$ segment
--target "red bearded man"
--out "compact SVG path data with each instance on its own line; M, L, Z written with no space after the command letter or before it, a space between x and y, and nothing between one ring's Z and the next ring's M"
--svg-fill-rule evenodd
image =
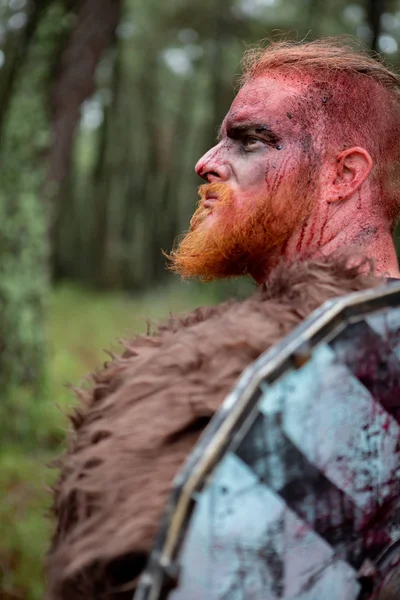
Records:
M170 256L170 267L184 277L197 277L204 280L250 274L260 285L255 295L246 300L202 308L180 318L172 318L151 336L138 336L125 345L125 352L94 376L93 388L80 394L82 402L72 419L74 430L65 456L60 460L61 476L55 490L54 511L57 523L47 567L49 600L94 600L105 597L116 600L130 600L146 562L176 473L243 370L326 300L346 293L382 285L386 278L400 278L392 234L400 209L400 78L376 60L333 39L300 44L283 42L246 54L242 86L222 124L217 145L200 158L195 170L207 182L200 187L200 201L188 232ZM393 585L384 588L378 600L399 598L399 576ZM339 249L348 249L344 256L332 257Z
M171 256L174 269L186 277L198 276L206 280L249 273L259 283L265 281L272 268L282 257L287 261L306 256L328 255L338 248L357 247L374 259L377 274L398 278L399 272L392 234L399 213L400 157L400 78L371 57L351 51L347 46L321 41L298 45L282 43L248 54L244 63L243 84L221 126L218 144L204 155L196 165L196 172L208 182L199 189L201 200L191 222L191 230Z

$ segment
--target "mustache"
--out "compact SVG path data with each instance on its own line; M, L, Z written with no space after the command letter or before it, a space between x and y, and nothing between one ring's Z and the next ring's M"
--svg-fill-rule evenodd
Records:
M212 182L213 183L202 184L198 189L199 200L195 211L191 219L189 231L193 231L197 226L205 220L212 210L212 208L203 206L206 199L212 197L216 199L216 204L220 205L228 206L231 204L233 196L231 188L226 183Z
M199 205L200 207L202 202L208 197L212 196L218 198L218 201L224 201L231 200L232 196L232 190L227 184L223 183L215 182L200 185L198 189L198 194L200 198Z

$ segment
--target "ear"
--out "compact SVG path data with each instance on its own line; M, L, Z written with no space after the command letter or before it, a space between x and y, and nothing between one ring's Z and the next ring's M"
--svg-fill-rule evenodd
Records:
M346 199L352 196L356 190L358 190L370 174L373 164L372 159L368 151L360 147L352 147L341 152L336 156L336 160L331 181L328 185L329 188L327 198L328 202L338 202Z

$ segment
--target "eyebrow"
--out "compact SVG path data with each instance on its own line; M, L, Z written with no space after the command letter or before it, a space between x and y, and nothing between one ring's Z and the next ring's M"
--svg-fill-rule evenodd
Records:
M275 144L281 141L280 136L272 130L270 126L264 123L246 123L239 125L232 124L228 124L226 128L227 136L233 139L239 139L253 132L258 134L262 134L269 142ZM217 141L220 141L222 137L222 126L218 133Z

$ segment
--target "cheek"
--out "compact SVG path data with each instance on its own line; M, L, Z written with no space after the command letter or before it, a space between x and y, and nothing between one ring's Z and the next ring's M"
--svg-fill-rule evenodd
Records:
M251 214L258 204L261 197L266 196L266 192L265 192L258 186L254 186L254 188L249 188L249 187L245 190L241 190L236 194L234 194L233 205L229 215L236 220L237 219L241 219L243 214Z
M270 163L265 170L264 175L264 182L270 195L276 195L280 190L290 188L297 184L296 183L298 178L298 164L289 157L283 157L282 160Z
M241 195L247 195L248 192L251 196L256 190L259 193L262 188L266 186L266 171L270 168L266 166L266 160L252 161L249 160L239 166L238 172L238 182Z

